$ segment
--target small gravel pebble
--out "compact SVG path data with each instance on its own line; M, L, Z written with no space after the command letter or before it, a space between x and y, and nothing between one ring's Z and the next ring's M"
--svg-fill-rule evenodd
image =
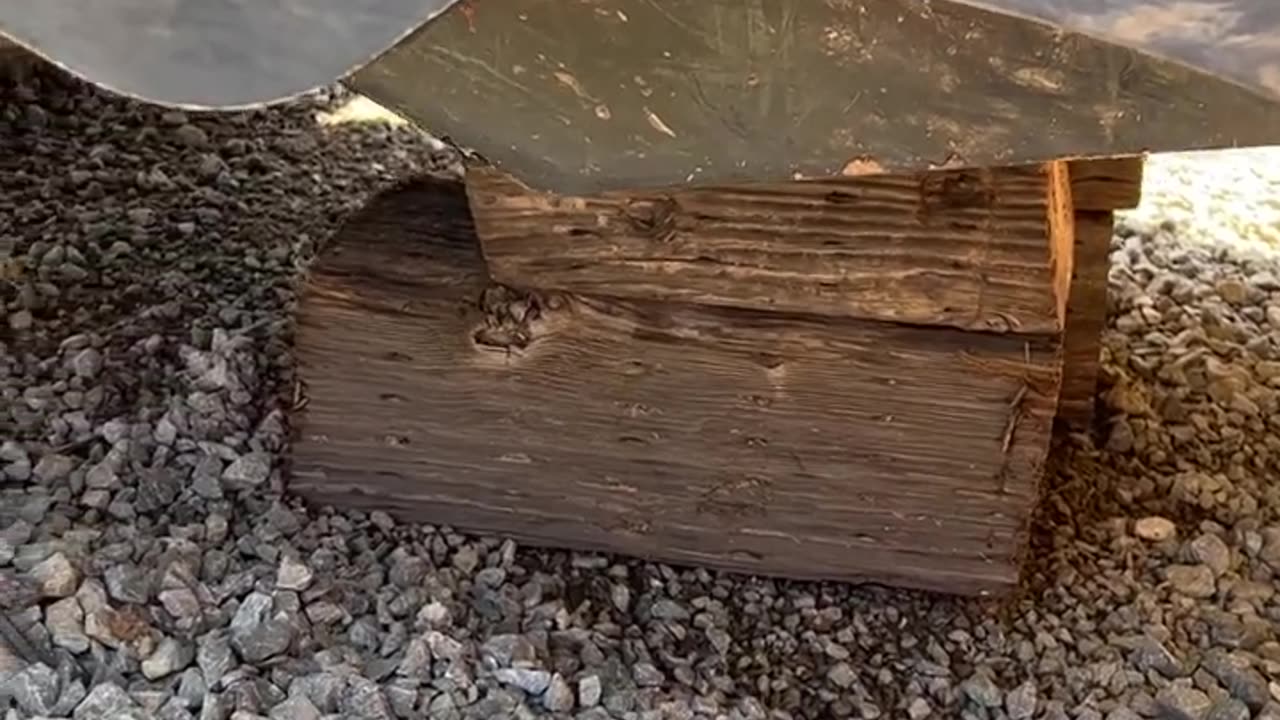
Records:
M312 571L306 565L291 557L286 555L281 561L277 574L276 583L277 588L285 590L302 591L309 587L313 579Z
M49 598L65 598L74 594L78 588L80 576L79 572L65 555L60 552L56 552L36 565L31 570L31 575L38 583L42 594Z
M1162 713L1171 720L1203 720L1212 704L1210 699L1203 691L1184 685L1170 685L1158 693L1156 697L1157 706Z
M1144 540L1155 542L1163 542L1176 536L1177 530L1176 525L1168 519L1156 516L1138 519L1133 527L1136 535Z
M1021 684L1007 695L1005 699L1005 707L1010 720L1026 720L1034 715L1037 707L1037 688L1035 684L1029 681Z
M1229 570L1231 562L1231 550L1223 540L1215 535L1205 534L1194 539L1189 546L1193 556L1211 570L1215 576L1222 576Z
M184 640L168 637L159 642L156 648L147 659L141 662L141 672L149 680L158 680L183 670L194 660L194 647Z
M1166 577L1171 587L1177 592L1193 598L1207 598L1212 596L1216 591L1213 571L1206 565L1179 565L1168 568L1166 572Z

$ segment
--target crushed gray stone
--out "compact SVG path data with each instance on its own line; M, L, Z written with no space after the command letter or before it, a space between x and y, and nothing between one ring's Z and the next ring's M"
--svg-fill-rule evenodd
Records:
M322 125L315 120L351 97L329 88L270 108L223 114L161 110L90 89L47 68L24 81L0 81L0 156L14 160L0 176L0 240L23 260L23 276L0 285L0 429L0 602L38 658L32 662L0 643L0 718L227 720L442 719L557 716L586 720L798 720L815 717L993 720L1280 719L1280 639L1275 590L1280 568L1280 346L1280 251L1204 245L1183 235L1179 224L1148 226L1121 219L1113 240L1099 390L1101 437L1067 436L1033 538L1025 592L1000 613L982 602L874 587L793 582L531 547L444 527L401 523L387 514L305 506L287 493L288 432L299 382L292 355L293 314L307 267L338 225L373 194L428 172L457 178L459 156L411 127L381 122Z

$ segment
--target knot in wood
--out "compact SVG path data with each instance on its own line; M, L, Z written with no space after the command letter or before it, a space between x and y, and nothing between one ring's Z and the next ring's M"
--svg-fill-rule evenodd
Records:
M1019 331L1023 325L1014 317L1006 313L1001 313L997 312L987 317L984 321L987 331L1003 334Z
M656 240L664 242L673 239L676 231L676 217L680 207L673 197L664 196L659 198L630 200L623 207L622 212L627 221L634 230Z
M477 305L483 316L482 324L473 332L473 339L478 345L507 349L524 349L533 339L532 323L542 315L543 301L536 293L516 289L501 285L492 285L483 291Z
M928 172L922 179L922 199L927 209L988 208L996 201L996 193L990 178L977 171Z

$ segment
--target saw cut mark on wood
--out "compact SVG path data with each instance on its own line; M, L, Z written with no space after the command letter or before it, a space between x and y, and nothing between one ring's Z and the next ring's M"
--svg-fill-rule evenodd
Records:
M1050 205L1071 199L1065 186L1050 192L1050 184L1067 182L1061 163L992 170L943 171L913 175L876 175L765 186L694 188L570 197L534 192L509 175L490 168L469 169L467 185L486 259L495 280L512 286L548 288L578 293L945 326L968 330L1044 334L1061 331L1063 297L1045 291L1068 265L1046 243L1046 227L1054 237L1069 236L1070 213Z
M1015 335L746 308L506 287L491 281L461 187L430 181L385 194L348 221L313 267L300 309L296 356L311 399L299 416L290 488L315 502L390 511L399 517L506 535L531 544L615 552L657 560L795 578L870 581L963 594L998 593L1014 585L1060 391L1061 346L1057 335ZM1043 231L1043 296L1053 300Z

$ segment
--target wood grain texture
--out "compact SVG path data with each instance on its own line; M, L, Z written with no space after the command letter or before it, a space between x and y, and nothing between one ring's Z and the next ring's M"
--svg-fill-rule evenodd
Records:
M297 419L291 488L314 501L389 511L402 517L509 535L526 543L617 552L659 560L789 577L881 582L958 593L994 593L1014 584L1059 394L1061 353L1057 340L743 309L547 293L531 295L492 286L470 227L462 188L416 185L382 196L340 230L313 268L300 308L297 353L310 401Z
M1001 169L855 177L767 186L692 188L572 197L535 192L500 171L477 166L468 170L467 185L476 224L493 278L508 285L637 299L689 302L739 308L810 313L999 332L1052 333L1062 330L1062 305L1055 293L1055 258L1046 238L1069 232L1070 191L1059 187L1058 228L1050 230L1049 179L1044 165Z
M1113 213L1101 211L1078 211L1075 220L1075 266L1068 304L1066 328L1064 335L1064 373L1058 417L1070 428L1087 429L1093 418L1101 349L1101 338L1106 322L1109 256L1113 225Z
M1090 211L1108 211L1134 208L1140 203L1144 173L1144 158L1140 155L1119 157L1069 161L1073 205L1077 210Z
M1074 243L1074 215L1073 190L1070 180L1068 163L1060 161L1046 164L1048 214L1045 230L1051 269L1051 288L1057 328L1065 328L1067 305L1072 279L1075 252Z

